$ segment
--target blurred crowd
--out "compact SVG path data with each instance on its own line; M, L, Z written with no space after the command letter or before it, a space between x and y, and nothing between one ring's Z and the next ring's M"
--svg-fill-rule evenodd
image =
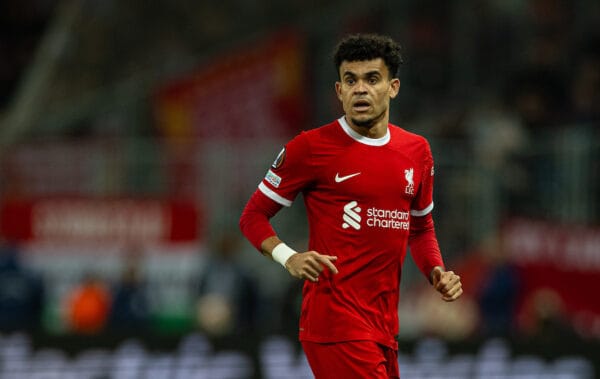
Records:
M456 145L464 150L458 155L473 160L490 173L491 188L501 192L501 216L520 215L551 218L595 224L600 220L598 210L600 188L597 180L582 178L600 172L598 164L600 125L600 37L598 7L582 2L570 2L558 0L533 0L502 5L493 1L478 1L462 7L446 6L450 9L433 5L423 10L419 17L411 18L408 45L408 88L403 91L407 102L400 101L400 118L407 116L407 124L433 139L434 149L443 152L445 145ZM553 213L558 202L576 208L576 204L568 203L568 188L575 185L580 197L593 196L585 205L588 209L586 214ZM453 183L441 182L437 191L452 191ZM473 192L482 190L465 179ZM448 30L454 30L455 38L448 40ZM455 25L464 17L467 26ZM574 174L579 168L584 172Z
M522 291L520 270L508 259L501 240L496 236L490 236L464 259L456 263L454 269L460 272L466 293L458 306L442 302L424 279L415 281L402 290L399 312L401 323L400 338L406 340L427 336L442 338L452 341L498 337L540 341L555 344L560 341L595 338L589 330L577 329L567 315L560 295L549 288L540 288L525 300L520 297ZM48 323L48 313L52 305L45 276L23 263L16 245L3 240L0 252L0 333L10 333L22 331L37 334L57 333L78 336L149 337L161 330L159 318L164 311L153 302L152 287L145 278L142 252L130 252L122 267L121 274L115 278L90 268L63 290L60 299L59 327ZM289 278L283 281L278 296L268 296L255 272L250 271L245 255L260 253L243 248L242 240L235 236L229 235L216 241L212 249L203 255L204 261L190 285L190 306L184 316L186 322L175 334L199 332L212 339L279 334L295 339L300 311L302 282Z

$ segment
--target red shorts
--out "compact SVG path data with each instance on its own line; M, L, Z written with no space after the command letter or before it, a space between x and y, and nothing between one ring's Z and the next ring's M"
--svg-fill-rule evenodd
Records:
M351 341L335 343L319 343L302 341L303 350L316 379L337 379L341 378L348 379L363 379L367 378L382 379L400 378L398 364L398 351L371 341Z

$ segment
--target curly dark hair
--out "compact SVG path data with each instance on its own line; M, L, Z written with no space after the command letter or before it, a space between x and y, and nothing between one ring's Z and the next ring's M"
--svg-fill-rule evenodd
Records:
M339 69L343 61L353 62L370 60L382 58L389 71L391 77L397 77L399 67L402 62L402 57L400 52L401 48L393 39L387 36L375 34L354 34L348 36L340 41L335 49L334 56L334 62L336 70L339 74Z

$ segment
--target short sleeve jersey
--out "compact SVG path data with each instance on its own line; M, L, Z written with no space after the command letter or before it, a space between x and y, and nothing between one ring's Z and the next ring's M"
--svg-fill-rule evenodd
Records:
M300 340L325 343L355 340L371 340L392 347L396 346L395 337L398 332L398 315L399 287L402 263L406 254L411 216L426 216L432 209L433 159L426 139L389 123L387 135L378 139L366 138L353 131L342 116L337 121L309 131L303 132L287 143L259 185L259 190L269 198L285 206L290 206L299 193L303 193L309 225L309 249L324 254L337 256L338 260L334 263L340 272L335 276L325 269L316 283L305 280L299 332Z

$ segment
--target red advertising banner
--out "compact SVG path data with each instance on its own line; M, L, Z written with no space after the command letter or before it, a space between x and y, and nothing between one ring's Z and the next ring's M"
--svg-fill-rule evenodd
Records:
M537 294L550 292L553 296L538 297L538 301L556 301L572 321L586 329L597 329L600 334L600 297L597 293L598 283L600 283L600 228L562 224L558 225L544 221L521 219L511 219L503 228L503 241L512 262L518 267L520 274L522 306L524 312L529 305L527 301L534 301Z
M237 47L215 58L192 73L178 80L170 82L158 90L155 97L155 110L159 127L167 138L204 139L232 139L268 136L289 136L305 127L306 115L305 69L303 39L295 32L281 32L257 41Z
M2 204L0 208L0 231L7 238L24 242L57 242L62 244L75 243L81 244L128 243L142 244L151 243L169 243L192 242L199 239L201 226L198 209L192 202L180 201L125 199L54 198L30 200L15 200Z

